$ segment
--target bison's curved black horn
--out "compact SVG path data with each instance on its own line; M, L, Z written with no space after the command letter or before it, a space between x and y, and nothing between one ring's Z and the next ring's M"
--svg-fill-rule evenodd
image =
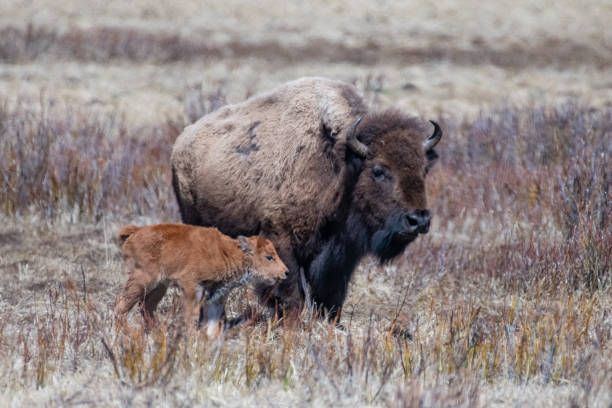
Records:
M360 116L353 124L349 130L346 137L346 142L348 147L352 151L357 155L363 158L367 157L368 151L368 147L357 139L356 133L356 129L358 125L362 119Z
M423 146L425 151L432 149L437 145L441 138L443 134L443 133L439 125L435 121L431 120L430 121L434 127L434 131L432 135L423 142Z

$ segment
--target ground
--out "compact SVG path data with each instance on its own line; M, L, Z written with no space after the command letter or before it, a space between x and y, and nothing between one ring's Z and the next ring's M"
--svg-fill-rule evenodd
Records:
M276 0L252 3L183 1L164 4L153 1L0 1L0 312L0 406L134 405L235 406L610 406L612 402L611 186L612 114L612 3L591 1L404 2L324 1L287 3ZM172 143L183 127L209 111L304 75L326 76L354 83L374 108L393 107L440 122L445 133L439 148L440 160L426 179L433 227L389 265L378 265L374 259L363 260L353 278L339 329L305 311L297 318L243 325L217 341L183 334L176 293L161 304L161 327L146 334L135 313L128 328L117 328L112 315L114 300L126 278L115 236L120 225L180 220L170 184L168 160ZM228 307L233 314L256 302L252 295L239 289Z

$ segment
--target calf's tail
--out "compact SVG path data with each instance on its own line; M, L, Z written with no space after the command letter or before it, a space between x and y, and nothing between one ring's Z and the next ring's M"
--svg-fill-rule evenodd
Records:
M121 247L129 237L140 229L140 227L133 225L129 225L121 228L118 235L119 243Z

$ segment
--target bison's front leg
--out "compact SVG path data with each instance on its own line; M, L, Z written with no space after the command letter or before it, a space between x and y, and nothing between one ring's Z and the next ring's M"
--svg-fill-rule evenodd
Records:
M358 253L357 249L339 239L326 243L319 255L315 258L309 267L306 274L309 282L313 301L316 307L322 308L328 315L330 320L335 319L339 321L341 309L347 293L348 285L353 271L359 259Z
M348 280L344 281L343 276L332 276L328 273L323 275L318 275L318 279L311 280L310 284L312 296L312 300L315 306L325 312L330 320L339 320L342 307L348 288Z

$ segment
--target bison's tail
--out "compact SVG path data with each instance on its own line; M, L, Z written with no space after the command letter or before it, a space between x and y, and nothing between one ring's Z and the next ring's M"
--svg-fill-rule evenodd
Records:
M119 243L121 247L129 237L140 229L140 227L133 225L129 225L121 228L118 235Z

